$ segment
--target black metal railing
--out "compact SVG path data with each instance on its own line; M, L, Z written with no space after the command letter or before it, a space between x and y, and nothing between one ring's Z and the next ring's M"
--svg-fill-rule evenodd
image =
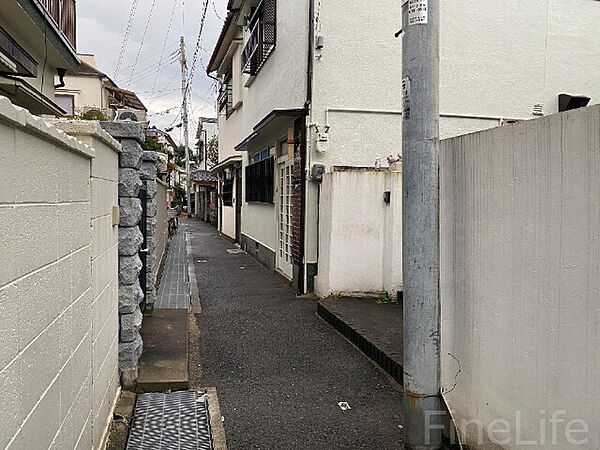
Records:
M225 111L227 118L233 111L233 87L231 81L231 77L229 74L224 80L219 89L218 98L219 111L221 112Z
M276 41L276 0L263 0L258 7L253 17L250 21L250 35L242 53L242 71L253 76L258 73L275 47Z

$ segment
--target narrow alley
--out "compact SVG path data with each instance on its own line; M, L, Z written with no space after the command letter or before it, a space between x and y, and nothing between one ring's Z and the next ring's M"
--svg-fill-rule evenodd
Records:
M247 254L227 252L236 247L219 237L215 229L200 221L185 221L194 261L202 312L195 317L199 335L190 342L190 388L216 387L229 449L338 449L349 448L390 449L402 448L402 388L372 363L332 328L316 316L316 304L312 299L297 298L289 285L276 274L269 271ZM351 409L343 411L339 404L346 401Z

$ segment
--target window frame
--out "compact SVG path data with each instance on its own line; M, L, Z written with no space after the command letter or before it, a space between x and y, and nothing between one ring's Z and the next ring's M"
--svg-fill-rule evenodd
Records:
M248 203L257 203L274 204L275 158L271 155L266 158L245 167L245 201Z
M233 186L234 182L233 177L230 179L224 178L222 185L222 198L223 206L233 207Z

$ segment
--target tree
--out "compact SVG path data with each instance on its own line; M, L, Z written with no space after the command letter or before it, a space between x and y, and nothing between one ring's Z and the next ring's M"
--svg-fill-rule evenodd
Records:
M180 167L185 167L185 146L181 145L175 149L175 163ZM197 155L196 155L192 152L190 147L189 154L189 158L190 162L197 162Z
M219 161L218 142L218 138L214 135L208 143L207 148L207 167L211 168L217 165Z

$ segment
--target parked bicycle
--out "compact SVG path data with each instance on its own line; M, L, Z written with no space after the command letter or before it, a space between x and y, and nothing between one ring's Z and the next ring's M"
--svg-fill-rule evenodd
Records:
M169 235L172 236L178 231L178 213L176 209L170 208L168 211L169 218L168 227Z

